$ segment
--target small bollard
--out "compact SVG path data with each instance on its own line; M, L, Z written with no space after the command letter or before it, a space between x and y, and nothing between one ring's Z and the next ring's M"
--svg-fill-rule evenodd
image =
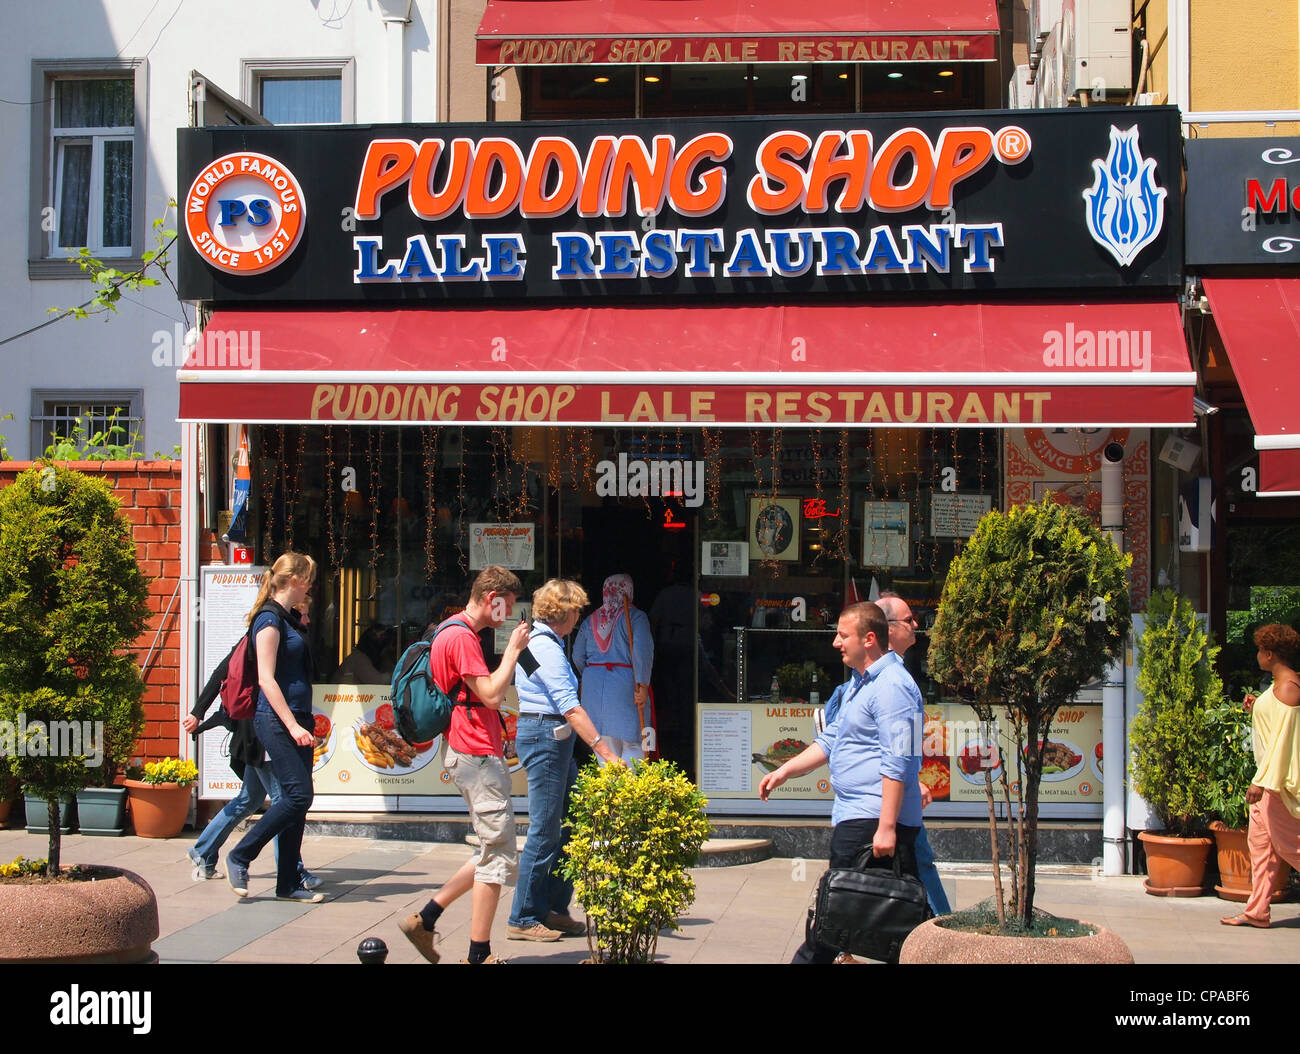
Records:
M382 939L375 937L369 937L360 942L357 949L357 955L360 962L364 964L385 964L388 953L387 944Z

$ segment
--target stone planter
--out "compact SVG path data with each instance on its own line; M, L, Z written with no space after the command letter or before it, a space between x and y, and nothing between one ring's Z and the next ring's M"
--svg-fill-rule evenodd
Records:
M931 919L917 927L902 945L899 962L903 964L942 963L1047 964L1131 964L1135 961L1129 948L1113 931L1091 924L1096 931L1092 936L1059 938L1002 936L967 932L938 925L941 919Z
M1147 859L1148 878L1144 884L1147 893L1157 896L1190 897L1203 895L1206 865L1213 840L1208 837L1183 838L1151 832L1141 832L1138 836L1144 845Z
M158 961L150 943L160 935L157 905L153 891L140 876L117 868L93 867L94 881L65 881L54 883L0 881L0 917L6 921L0 929L0 963L138 963Z
M192 787L174 783L152 784L127 778L124 783L131 804L132 822L137 836L149 838L171 838L181 833L188 813Z
M85 835L106 836L122 836L125 832L125 813L127 793L124 787L85 788L76 794L80 833Z
M42 797L24 793L24 801L27 833L49 834L48 805ZM74 797L67 795L60 798L60 831L66 833L71 832Z
M1246 829L1234 829L1228 827L1216 820L1211 826L1216 845L1220 882L1214 889L1221 899L1242 903L1249 899L1252 886L1251 871ZM1272 903L1280 901L1287 895L1291 872L1290 865L1283 861L1270 898Z

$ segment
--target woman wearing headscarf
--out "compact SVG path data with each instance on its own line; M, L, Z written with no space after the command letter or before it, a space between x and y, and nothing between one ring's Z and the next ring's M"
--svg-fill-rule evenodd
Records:
M581 703L612 752L626 762L644 758L643 730L650 716L649 691L654 655L653 634L646 614L632 604L633 581L626 573L612 574L604 581L601 606L584 621L579 630L573 649L573 663L581 678Z
M529 644L514 675L519 704L516 748L528 780L529 826L527 840L520 857L517 884L507 930L508 940L552 941L563 935L585 935L586 926L569 915L573 884L554 873L561 847L563 822L577 770L573 755L576 740L581 737L604 762L618 760L579 703L577 679L565 653L563 640L577 625L588 596L577 582L552 578L532 595L533 626Z
M1283 860L1300 871L1300 680L1294 668L1300 648L1300 634L1287 625L1271 624L1259 628L1254 635L1258 665L1273 676L1271 686L1254 701L1251 712L1254 748L1257 770L1245 795L1249 808L1248 842L1252 876L1252 893L1243 912L1220 920L1226 925L1268 928L1270 924L1270 895Z

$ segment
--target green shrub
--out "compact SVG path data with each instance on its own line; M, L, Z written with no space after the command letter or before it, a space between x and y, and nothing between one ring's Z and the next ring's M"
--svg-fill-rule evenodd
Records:
M1177 836L1190 836L1202 831L1210 805L1210 777L1207 763L1212 741L1207 709L1223 701L1224 688L1214 665L1219 649L1199 623L1193 602L1167 589L1153 593L1148 605L1147 625L1138 643L1138 688L1145 696L1130 729L1131 771L1135 791L1148 802L1166 829Z
M588 940L594 962L611 963L653 962L658 934L663 927L677 928L676 918L694 902L695 888L688 869L695 865L710 826L703 810L707 802L695 786L671 762L636 762L632 767L587 765L580 773L572 793L568 820L571 834L560 871L574 883L575 894L588 919Z
M1126 571L1131 561L1080 510L1056 503L1050 493L1038 503L986 513L951 565L930 639L928 661L933 678L968 697L983 722L1006 710L1015 744L1011 757L1023 759L1023 824L1013 827L1016 849L1012 856L1014 904L1024 926L1032 925L1039 793L1043 764L1042 747L1058 708L1072 699L1083 686L1097 680L1122 653L1131 623ZM998 842L996 829L991 832L995 863Z
M1208 727L1206 765L1210 780L1207 805L1209 813L1230 829L1246 829L1248 822L1248 809L1245 796L1257 768L1252 742L1251 718L1242 704L1225 698L1205 711Z
M0 493L0 721L27 725L30 748L38 742L35 721L50 729L50 722L103 723L105 760L125 757L143 726L142 684L134 656L129 649L147 624L147 579L139 569L130 529L105 481L47 464L26 471ZM48 750L23 749L3 759L12 775L50 804L50 873L59 870L58 797L79 790L94 778L95 770L86 766L87 755L51 756Z

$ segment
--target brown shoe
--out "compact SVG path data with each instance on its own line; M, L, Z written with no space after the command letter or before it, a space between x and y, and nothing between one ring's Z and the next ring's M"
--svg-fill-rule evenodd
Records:
M506 964L509 960L501 958L494 954L490 954L487 958L483 960L481 964ZM469 960L467 958L460 960L460 964L470 964Z
M563 934L558 930L549 928L545 925L539 923L529 927L507 925L507 940L522 940L538 942L550 942L557 941Z
M433 964L438 964L440 957L435 947L436 931L425 930L421 916L417 912L399 921L398 925L400 930L427 961Z
M834 964L861 964L861 961L848 952L841 952L834 959Z
M587 936L587 924L574 919L569 915L552 912L547 915L545 922L545 926L550 929L555 930L566 936Z

